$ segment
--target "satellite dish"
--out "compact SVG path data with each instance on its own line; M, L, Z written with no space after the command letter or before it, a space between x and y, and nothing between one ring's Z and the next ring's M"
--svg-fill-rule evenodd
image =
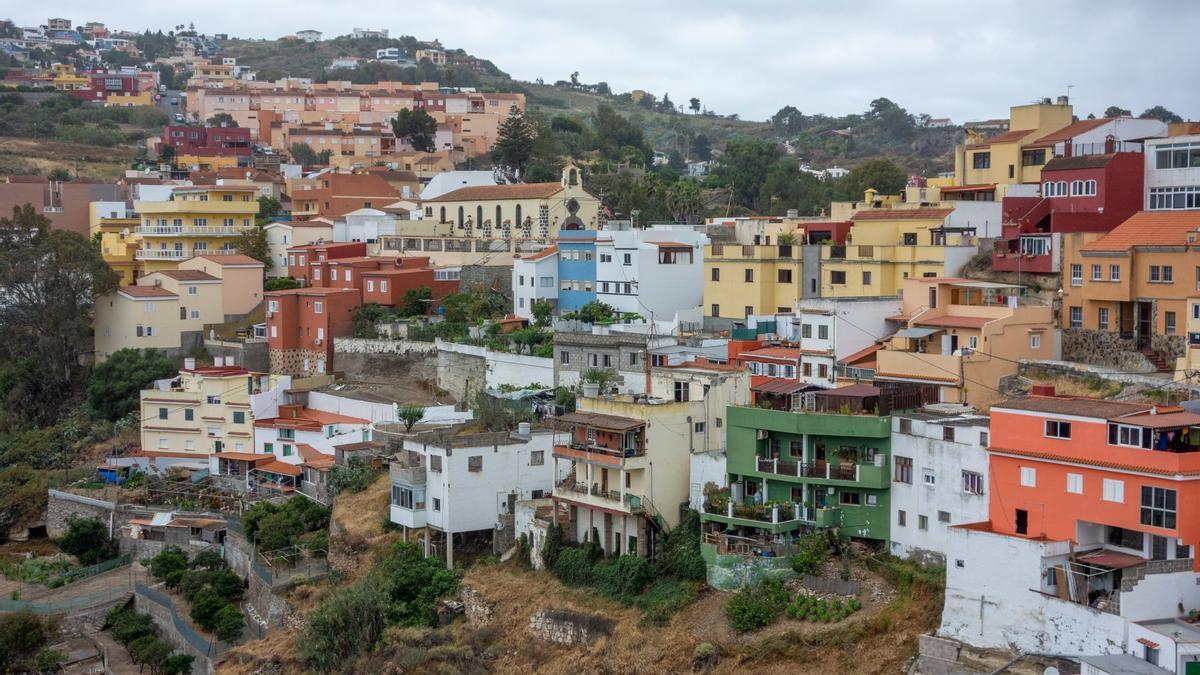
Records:
M1053 666L1046 667L1043 672L1043 675L1060 675L1060 672L1058 668Z

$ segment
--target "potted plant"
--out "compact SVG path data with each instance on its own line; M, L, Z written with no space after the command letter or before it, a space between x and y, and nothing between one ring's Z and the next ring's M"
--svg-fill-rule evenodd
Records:
M609 388L617 379L617 375L614 370L606 368L598 368L594 367L586 370L582 375L582 382L581 386L585 397L593 398L599 395L600 392L606 392Z

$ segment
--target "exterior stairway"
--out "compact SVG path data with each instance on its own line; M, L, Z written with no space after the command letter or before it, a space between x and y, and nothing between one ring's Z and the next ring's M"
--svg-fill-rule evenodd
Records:
M1143 355L1155 366L1157 372L1162 373L1168 373L1174 371L1174 363L1167 360L1161 353L1147 349L1142 351Z

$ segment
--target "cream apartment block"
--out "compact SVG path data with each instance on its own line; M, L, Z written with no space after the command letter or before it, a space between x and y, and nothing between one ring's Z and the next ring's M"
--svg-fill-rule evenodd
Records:
M134 285L122 286L116 291L96 299L94 326L96 359L103 360L121 348L156 348L173 352L184 351L200 342L207 327L243 317L250 313L263 301L263 263L243 255L218 256L199 256L179 263L179 268L154 271L139 277Z
M185 359L185 367L179 371L179 377L165 386L141 391L141 447L147 455L168 453L168 457L195 457L206 460L207 455L227 451L252 453L254 449L254 429L251 397L290 382L290 378L281 378L264 373L252 372L242 367L223 364L197 368L194 359Z
M749 401L749 377L746 371L730 366L688 363L679 366L656 368L650 372L650 396L580 396L577 411L557 417L553 450L554 474L567 476L556 483L552 497L558 508L568 511L571 524L565 529L570 540L581 542L595 530L606 553L652 556L662 535L679 525L679 505L689 500L691 459L694 454L720 452L724 447L724 414L728 405L746 405Z

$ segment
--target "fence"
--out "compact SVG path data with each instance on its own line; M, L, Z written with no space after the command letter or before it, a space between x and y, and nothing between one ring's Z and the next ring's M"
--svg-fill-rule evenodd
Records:
M128 596L131 590L127 580L117 586L95 593L57 600L48 599L40 600L15 600L8 598L0 598L0 612L14 612L28 609L36 614L45 615L53 615L74 613L108 604L117 602Z
M206 638L197 631L184 619L178 613L171 598L166 594L145 584L138 580L135 584L135 591L139 595L169 611L174 630L194 650L200 654L212 657L222 654L229 649L229 645L211 638Z
M251 558L251 568L259 579L274 590L286 585L294 578L312 579L324 576L329 573L329 564L325 558L305 558L292 562L281 557L276 557L273 562L266 559L260 552Z
M113 559L87 567L69 571L51 580L48 585L54 587L72 583L130 564L132 559L130 554L125 554Z
M797 579L801 586L807 589L818 593L835 594L845 596L857 596L861 588L861 582L854 580L843 580L838 578L822 577L804 574L799 574Z

